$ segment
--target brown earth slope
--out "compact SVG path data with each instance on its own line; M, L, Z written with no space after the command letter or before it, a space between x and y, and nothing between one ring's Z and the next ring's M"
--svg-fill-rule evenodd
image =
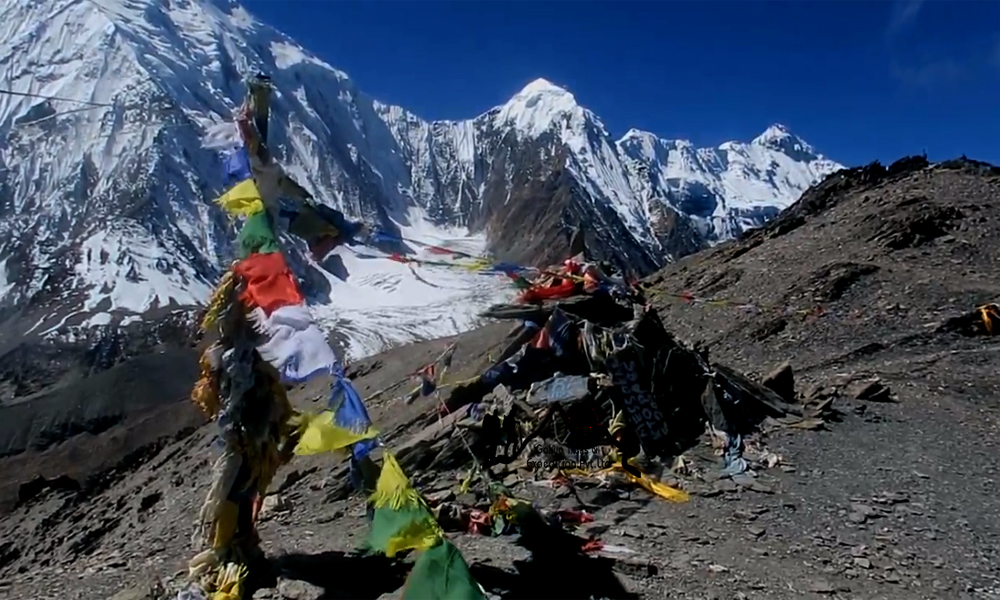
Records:
M1000 501L997 497L997 444L1000 377L993 368L997 339L979 335L968 315L976 305L1000 299L996 270L1000 246L1000 171L966 161L926 167L918 158L886 169L875 166L832 175L766 229L670 265L651 279L653 300L668 327L687 341L707 346L714 360L762 373L785 361L792 363L800 391L832 398L843 419L825 431L772 433L766 443L783 458L782 468L762 473L755 491L718 486L682 505L652 501L641 491L601 500L520 484L514 490L546 506L591 507L597 517L589 533L634 551L627 560L590 559L585 565L529 552L510 537L454 536L484 588L504 598L830 598L1000 598ZM205 426L180 439L166 439L88 491L40 490L0 523L0 598L101 598L174 573L192 553L188 542L195 515L210 480L212 427ZM287 507L262 522L261 535L282 576L276 590L261 590L260 598L376 598L399 587L406 568L351 554L363 541L365 524L361 498L342 498L341 473L329 458L298 459L278 476L275 487ZM448 339L397 349L353 366L357 385L367 395L403 377L447 347ZM496 325L459 337L453 376L458 380L480 370L502 345L506 326ZM394 446L406 444L418 418L434 407L425 399L405 407L387 396L371 402L372 415ZM866 380L877 377L892 391L888 402L854 399ZM429 472L416 477L426 488L441 476ZM300 391L300 403L318 398L318 388ZM697 299L692 303L676 298L687 293Z

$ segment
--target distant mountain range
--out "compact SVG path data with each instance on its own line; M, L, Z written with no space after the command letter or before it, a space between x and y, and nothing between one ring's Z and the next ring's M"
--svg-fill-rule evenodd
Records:
M223 191L217 152L237 141L230 116L244 95L244 75L256 70L270 74L276 86L270 134L279 160L316 198L403 235L478 252L487 249L503 260L542 264L566 257L570 230L582 227L590 253L645 275L676 258L759 225L795 201L807 187L841 167L778 124L748 143L729 142L711 149L633 129L615 141L597 115L579 105L570 92L539 78L505 104L471 120L428 122L400 107L384 104L363 94L347 76L227 0L56 0L0 3L0 59L6 88L25 95L0 95L0 313L6 333L90 339L101 332L150 321L203 303L227 264L234 228L211 200ZM295 247L290 252L317 311L353 355L369 354L396 343L458 332L475 324L478 310L510 292L503 282L449 269L430 269L420 277L398 263L360 258L346 249L333 259L350 275L340 280Z

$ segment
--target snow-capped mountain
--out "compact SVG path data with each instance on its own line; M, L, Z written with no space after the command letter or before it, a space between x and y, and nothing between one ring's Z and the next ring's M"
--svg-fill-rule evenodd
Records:
M716 148L696 148L689 142L681 140L665 140L647 132L631 129L617 144L631 172L634 193L664 203L690 217L706 240L715 241L729 239L748 229L757 227L794 202L807 187L844 167L821 156L809 145L781 125L773 125L748 144L728 142Z
M270 74L275 84L270 135L277 156L289 173L320 200L409 238L477 253L490 250L500 259L536 263L564 258L571 228L583 227L590 253L644 274L674 258L757 225L793 202L806 187L839 167L778 125L748 144L731 142L710 150L632 130L619 141L567 91L542 79L532 82L505 104L468 121L431 122L368 97L344 74L228 0L0 0L0 88L15 94L0 93L0 317L8 332L69 335L77 325L115 327L204 303L229 260L234 228L211 200L223 191L217 152L237 141L231 115L244 95L244 76L255 70ZM295 247L291 257L321 318L346 339L352 355L368 354L393 343L455 332L474 326L479 309L511 293L505 282L457 269L408 266L344 249L320 267Z
M716 148L698 149L685 140L668 140L634 129L615 141L597 115L580 105L570 92L541 78L530 83L507 103L469 121L427 122L400 107L375 104L375 109L390 128L409 166L414 195L423 201L435 219L487 232L493 250L510 260L556 260L566 252L566 231L583 226L590 249L595 255L645 273L673 259L758 226L794 202L811 185L843 167L821 155L782 125L773 125L750 143L727 142Z

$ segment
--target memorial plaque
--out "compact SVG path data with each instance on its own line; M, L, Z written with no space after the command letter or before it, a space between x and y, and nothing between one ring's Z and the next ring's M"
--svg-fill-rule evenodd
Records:
M639 438L643 451L650 456L663 456L669 453L670 446L666 420L649 389L649 376L642 371L636 350L631 345L610 355L605 364L611 378L617 401L615 406L623 410L628 421Z

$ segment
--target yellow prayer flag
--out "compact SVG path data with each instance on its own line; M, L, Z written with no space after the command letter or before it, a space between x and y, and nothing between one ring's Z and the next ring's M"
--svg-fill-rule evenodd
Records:
M218 204L232 216L250 216L262 212L264 208L260 193L253 179L247 179L230 189L215 201Z
M334 416L332 411L325 411L317 415L302 415L305 422L304 430L295 448L295 455L311 455L340 450L364 440L373 438L379 434L372 426L361 433L355 433L347 429L337 426L334 422Z
M464 265L466 270L473 272L479 271L487 268L492 265L491 261L484 259L476 259L470 264Z
M377 508L390 508L394 510L399 510L406 507L424 506L419 494L413 487L392 453L385 452L383 456L383 463L381 473L374 493L371 498L372 504Z
M690 501L689 493L652 479L648 474L641 472L639 478L625 470L621 464L617 463L611 467L592 472L588 472L581 469L571 469L563 471L567 475L589 476L609 474L615 472L620 472L630 481L638 485L653 494L669 501L680 503ZM633 459L629 459L629 464L639 470Z
M390 539L385 550L386 556L391 558L401 552L408 550L426 551L440 543L443 538L443 532L428 512L428 518L424 520L413 522Z

